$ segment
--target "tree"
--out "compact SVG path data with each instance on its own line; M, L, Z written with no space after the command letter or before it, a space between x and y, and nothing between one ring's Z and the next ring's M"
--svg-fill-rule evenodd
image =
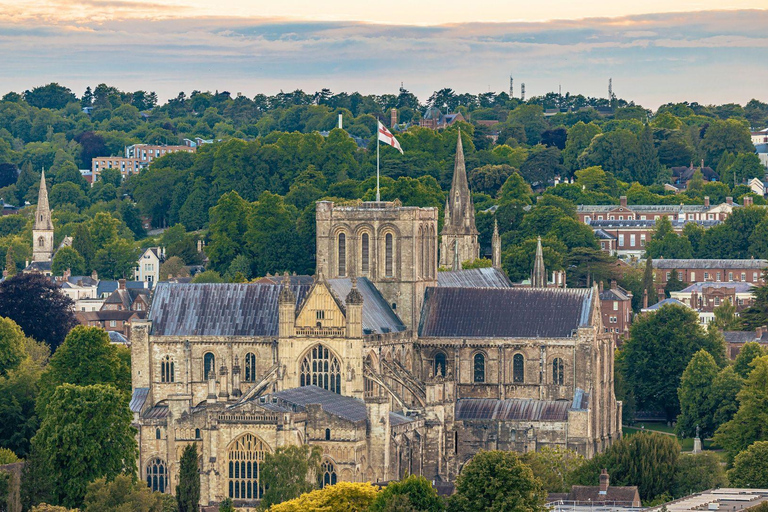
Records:
M106 478L102 477L88 484L83 506L83 512L123 512L129 510L135 512L164 512L164 501L170 496L157 492L152 492L142 480L135 480L131 476L123 474L115 476L114 480L108 482Z
M735 457L732 469L728 470L728 477L732 486L739 488L764 488L768 486L768 441L757 441L741 452Z
M768 270L764 270L762 274L762 278L766 284L753 288L752 293L754 297L752 304L740 313L742 330L753 330L757 328L768 324L768 281L764 280L768 277Z
M83 275L86 271L86 266L84 258L72 247L65 246L57 250L53 258L52 265L52 271L54 275L61 276L66 270L70 270L73 275Z
M92 261L96 251L90 231L86 223L80 223L74 229L72 248L83 257L86 271L90 271L92 268Z
M226 498L220 503L219 507L219 511L217 512L236 512L236 509L234 507L233 502L231 498Z
M20 461L20 460L13 451L7 448L0 448L0 466L14 463Z
M456 493L449 499L449 509L453 511L476 512L491 510L513 510L542 511L546 510L545 501L546 494L541 483L534 475L530 467L526 466L517 453L502 451L484 451L480 450L463 468L456 481Z
M654 304L658 301L655 284L654 283L654 276L652 264L652 258L646 258L643 277L643 289L644 293L647 293L648 301L648 305Z
M135 246L131 243L123 239L117 239L108 243L96 252L93 264L94 268L102 279L117 279L126 278L133 275L133 270L136 266L139 253Z
M194 283L220 283L225 282L224 280L218 272L211 270L207 270L200 273L195 276L192 281Z
M665 286L665 290L667 297L671 297L671 292L679 291L687 287L687 284L679 278L679 275L676 269L673 269L670 274L670 276Z
M368 510L372 512L385 512L397 510L410 510L428 512L441 512L446 509L444 502L438 495L436 490L428 480L422 476L410 475L401 480L389 483L376 497Z
M173 277L189 277L189 272L185 267L185 263L179 256L172 256L161 264L159 273L161 281Z
M311 447L307 445L296 446L281 447L277 448L274 453L267 453L263 464L261 468L260 479L266 490L262 498L262 507L267 508L272 505L293 499L315 488L314 481L318 477L322 452L319 447Z
M335 485L331 485L302 495L295 499L271 506L268 512L298 512L326 510L331 511L341 511L360 512L367 511L378 493L378 488L370 483L360 483L340 482Z
M644 185L650 185L654 182L660 169L660 164L658 154L654 144L653 131L649 125L645 124L638 138L638 152L639 160L636 166L634 177L638 182Z
M12 246L9 246L6 255L5 269L6 277L11 277L15 276L17 272L17 268L14 254Z
M738 409L738 405L737 396L743 385L744 379L734 371L733 364L722 369L717 376L712 386L712 394L711 399L713 403L717 404L713 417L716 428L731 420Z
M593 166L599 166L606 171L610 172L623 181L638 181L637 167L640 163L639 146L638 138L632 131L622 128L595 136L579 158L579 163L582 167Z
M77 101L77 98L68 87L61 86L56 82L34 88L24 92L24 99L29 105L40 108L53 109L63 109L68 103Z
M753 360L752 365L753 367L737 396L739 406L738 410L732 419L719 427L714 436L715 442L722 447L731 462L737 454L756 441L768 440L768 356L762 356Z
M740 322L739 318L736 315L736 309L734 305L732 305L729 299L725 299L722 304L714 309L714 321L712 322L714 326L722 330L733 330L737 328Z
M52 492L56 502L72 507L80 506L85 495L87 483L104 476L109 480L124 472L131 474L137 472L136 463L138 452L135 435L137 431L131 426L132 415L126 402L124 393L109 385L78 386L70 384L62 384L56 390L47 406L40 428L32 441L33 450L39 450L51 478Z
M602 454L596 456L581 467L575 476L576 483L583 485L596 485L602 468L606 468L611 477L611 484L620 486L637 485L641 500L649 501L665 493L669 494L673 485L681 447L675 437L654 432L642 432L617 440Z
M198 467L198 453L196 444L188 444L184 449L179 464L179 483L176 491L176 495L178 506L178 512L197 512L199 508L200 494L200 477Z
M211 241L205 250L214 270L225 272L231 262L241 251L245 244L244 236L248 229L248 217L252 206L233 191L221 196L215 207L211 208L210 215L209 233Z
M71 310L72 300L60 292L57 286L44 276L40 274L23 274L15 276L0 283L0 316L10 318L18 324L26 335L38 340L46 342L53 351L63 340L66 335L77 323Z
M699 323L697 314L686 306L667 305L654 312L639 316L631 327L629 340L621 347L626 364L624 376L628 385L634 391L638 409L664 411L670 422L680 413L680 405L677 393L682 375L693 355L703 348L720 364L725 361L725 350L723 341L704 331Z
M559 447L544 447L538 451L526 452L521 459L532 468L534 476L541 480L546 492L551 493L569 492L572 484L572 474L580 468L585 462L584 457L572 450Z
M677 434L682 437L693 437L699 427L702 437L710 437L716 429L714 422L714 412L717 405L711 401L711 390L714 381L719 371L717 364L712 356L707 351L702 349L697 352L691 359L682 375L678 392L681 412L677 419L676 430Z
M751 341L744 344L736 357L734 361L733 368L736 373L744 379L748 377L753 368L751 363L757 358L766 355L764 350L758 342Z
M21 362L27 357L26 346L26 337L20 327L11 319L0 317L0 376L5 376L10 371L18 367Z
M713 163L718 162L722 154L727 151L735 154L742 153L750 153L755 150L751 142L749 129L744 122L736 119L729 119L724 121L716 120L710 123L705 132L701 144L701 148L704 152L706 161Z
M44 410L58 386L65 383L83 386L97 384L110 384L123 393L126 401L130 393L131 385L130 368L119 358L117 346L111 344L107 332L98 327L78 326L70 331L62 345L57 349L43 373L40 382L41 392L37 406L40 416L44 417Z
M686 496L709 489L724 487L729 485L720 459L716 453L710 452L703 452L696 454L681 454L678 460L671 495L676 498Z

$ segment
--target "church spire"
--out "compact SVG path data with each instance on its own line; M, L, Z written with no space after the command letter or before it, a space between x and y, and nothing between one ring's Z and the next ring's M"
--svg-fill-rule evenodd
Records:
M475 222L475 214L473 202L469 189L466 170L461 133L459 128L457 138L454 171L450 191L446 200L443 229L441 233L441 265L450 266L455 259L453 252L458 249L460 261L474 260L479 258L479 252L478 233Z
M496 219L494 219L494 229L492 237L492 264L493 268L499 269L501 266L501 246L500 237L498 229L498 223Z
M536 254L531 279L531 288L547 288L547 276L544 264L542 247L541 242L541 238L539 235L537 242Z
M46 185L44 169L41 174L41 179L38 197L35 224L35 229L42 230L52 230L53 228L48 198L47 185Z

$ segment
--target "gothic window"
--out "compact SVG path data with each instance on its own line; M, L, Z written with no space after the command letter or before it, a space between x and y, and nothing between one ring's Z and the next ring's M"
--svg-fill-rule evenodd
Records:
M260 483L260 468L267 450L266 445L258 438L251 434L245 434L230 446L227 453L228 465L228 496L233 499L261 499L264 490Z
M385 237L385 277L393 277L394 273L394 257L393 236L391 233L387 233Z
M211 375L215 376L215 357L213 353L207 352L204 356L204 379L208 380Z
M363 233L361 239L361 272L364 274L368 274L369 270L369 261L370 247L369 236L367 233Z
M148 464L146 468L146 479L148 487L154 492L164 493L165 491L167 481L166 466L163 460L154 457Z
M513 358L513 383L524 383L524 356L521 354L515 354Z
M343 232L338 235L338 275L341 277L346 276L346 236Z
M473 377L474 382L479 383L485 382L485 358L483 354L479 353L474 356L473 361Z
M45 244L44 238L42 236L38 238L38 245L39 247L43 247Z
M419 275L424 278L425 274L425 240L423 228L419 227L419 248L420 252L419 257Z
M244 374L246 382L254 382L256 379L256 358L254 353L248 352L245 357Z
M195 439L201 439L201 432L199 428L196 428L195 431Z
M331 438L331 431L330 429L326 429L325 432L325 440L330 440Z
M325 460L321 465L321 488L327 485L335 485L337 482L337 477L335 465L329 460Z
M301 363L301 369L300 386L307 386L312 385L341 394L340 385L341 380L340 365L338 358L326 347L322 345L315 345Z
M446 374L446 356L443 352L438 352L434 358L434 372L435 376L439 375L444 377Z
M561 358L554 358L552 362L553 378L553 384L560 385L564 385L564 367L563 362Z
M161 439L161 430L158 428L156 428L156 433L155 431L156 438L157 440Z
M161 382L166 383L175 382L175 364L171 357L167 355L161 361Z

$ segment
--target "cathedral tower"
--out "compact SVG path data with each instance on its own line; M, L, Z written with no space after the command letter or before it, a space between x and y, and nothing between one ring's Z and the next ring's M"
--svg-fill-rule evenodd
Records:
M49 205L47 189L44 172L42 171L35 221L33 232L33 261L38 262L48 262L52 261L54 249L54 232Z
M479 258L479 251L478 232L476 228L474 207L468 185L461 135L459 130L457 142L454 171L450 192L446 201L444 223L441 238L440 265L445 266L452 266L456 258L457 251L459 263Z

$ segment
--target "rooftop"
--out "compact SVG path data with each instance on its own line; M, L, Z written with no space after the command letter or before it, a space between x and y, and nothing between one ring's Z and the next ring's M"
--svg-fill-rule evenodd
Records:
M768 267L768 260L762 259L654 259L652 263L653 268L664 269L755 269L762 269Z
M481 288L508 288L512 286L511 282L504 272L498 269L490 267L491 268L484 268L449 271L442 271L437 274L439 287Z

